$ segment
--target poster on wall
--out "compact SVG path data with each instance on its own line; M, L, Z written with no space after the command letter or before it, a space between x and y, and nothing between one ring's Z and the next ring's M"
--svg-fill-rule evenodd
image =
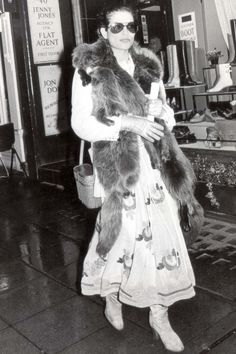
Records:
M62 59L64 48L62 33L60 12L59 5L59 0L27 0L28 12L32 45L34 63L37 64L45 63L58 62Z
M179 27L180 39L183 40L188 40L195 41L195 47L198 48L198 42L196 26L195 12L190 12L188 13L182 14L178 16Z
M64 132L68 130L69 124L67 118L66 108L65 91L63 83L61 79L62 75L62 70L60 66L56 65L49 65L45 66L38 66L38 73L40 86L40 90L42 105L43 116L45 135L48 136L59 134Z

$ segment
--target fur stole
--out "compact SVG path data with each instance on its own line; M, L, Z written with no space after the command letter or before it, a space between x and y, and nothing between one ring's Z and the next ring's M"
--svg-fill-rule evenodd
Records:
M139 47L136 42L130 51L135 67L134 78L119 66L106 40L100 38L97 42L90 44L81 44L73 51L73 65L80 73L83 85L92 84L93 113L99 121L109 125L113 123L106 117L129 113L139 116L147 116L148 100L144 94L150 92L151 82L158 81L162 78L162 67L156 56L147 49ZM101 229L99 242L97 246L97 251L102 257L110 250L119 234L122 223L122 211L123 197L132 190L139 178L139 157L137 136L131 132L121 131L118 141L100 141L93 144L93 163L98 173L98 177L106 192L106 197L101 209ZM191 233L191 238L195 238L202 224L203 212L201 207L194 196L194 190L195 176L190 163L179 147L173 136L165 126L165 136L159 142L151 143L144 139L145 146L149 154L153 167L160 169L163 180L172 197L178 202L183 232ZM194 229L193 224L195 219L196 220ZM159 123L164 124L159 118Z

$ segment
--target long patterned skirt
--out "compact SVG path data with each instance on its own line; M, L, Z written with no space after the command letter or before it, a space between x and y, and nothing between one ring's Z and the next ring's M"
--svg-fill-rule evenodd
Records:
M81 286L83 295L92 295L99 294L104 297L113 292L118 292L119 300L124 303L138 307L146 307L157 304L168 306L177 301L193 297L194 293L195 279L185 242L180 226L177 205L167 190L160 175L159 170L152 170L150 159L143 144L140 139L139 145L140 155L140 179L131 194L123 199L122 226L119 236L113 247L104 259L96 253L96 247L98 242L100 226L100 213L98 215L94 233L84 262Z

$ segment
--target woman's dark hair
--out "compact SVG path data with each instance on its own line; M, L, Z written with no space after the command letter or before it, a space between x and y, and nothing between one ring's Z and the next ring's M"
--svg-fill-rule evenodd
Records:
M124 1L120 0L121 1L116 1L116 3L115 4L109 3L104 3L104 4L101 10L98 12L97 17L97 24L98 30L101 28L106 28L107 30L107 26L109 25L109 16L114 12L122 10L129 12L133 15L135 23L137 19L136 12L136 11L134 7L128 4L124 4Z

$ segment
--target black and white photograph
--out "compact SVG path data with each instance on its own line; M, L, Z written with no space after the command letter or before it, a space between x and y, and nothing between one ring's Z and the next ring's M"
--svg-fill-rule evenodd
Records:
M236 354L236 346L236 0L0 0L0 354L157 354L174 353L197 354Z

